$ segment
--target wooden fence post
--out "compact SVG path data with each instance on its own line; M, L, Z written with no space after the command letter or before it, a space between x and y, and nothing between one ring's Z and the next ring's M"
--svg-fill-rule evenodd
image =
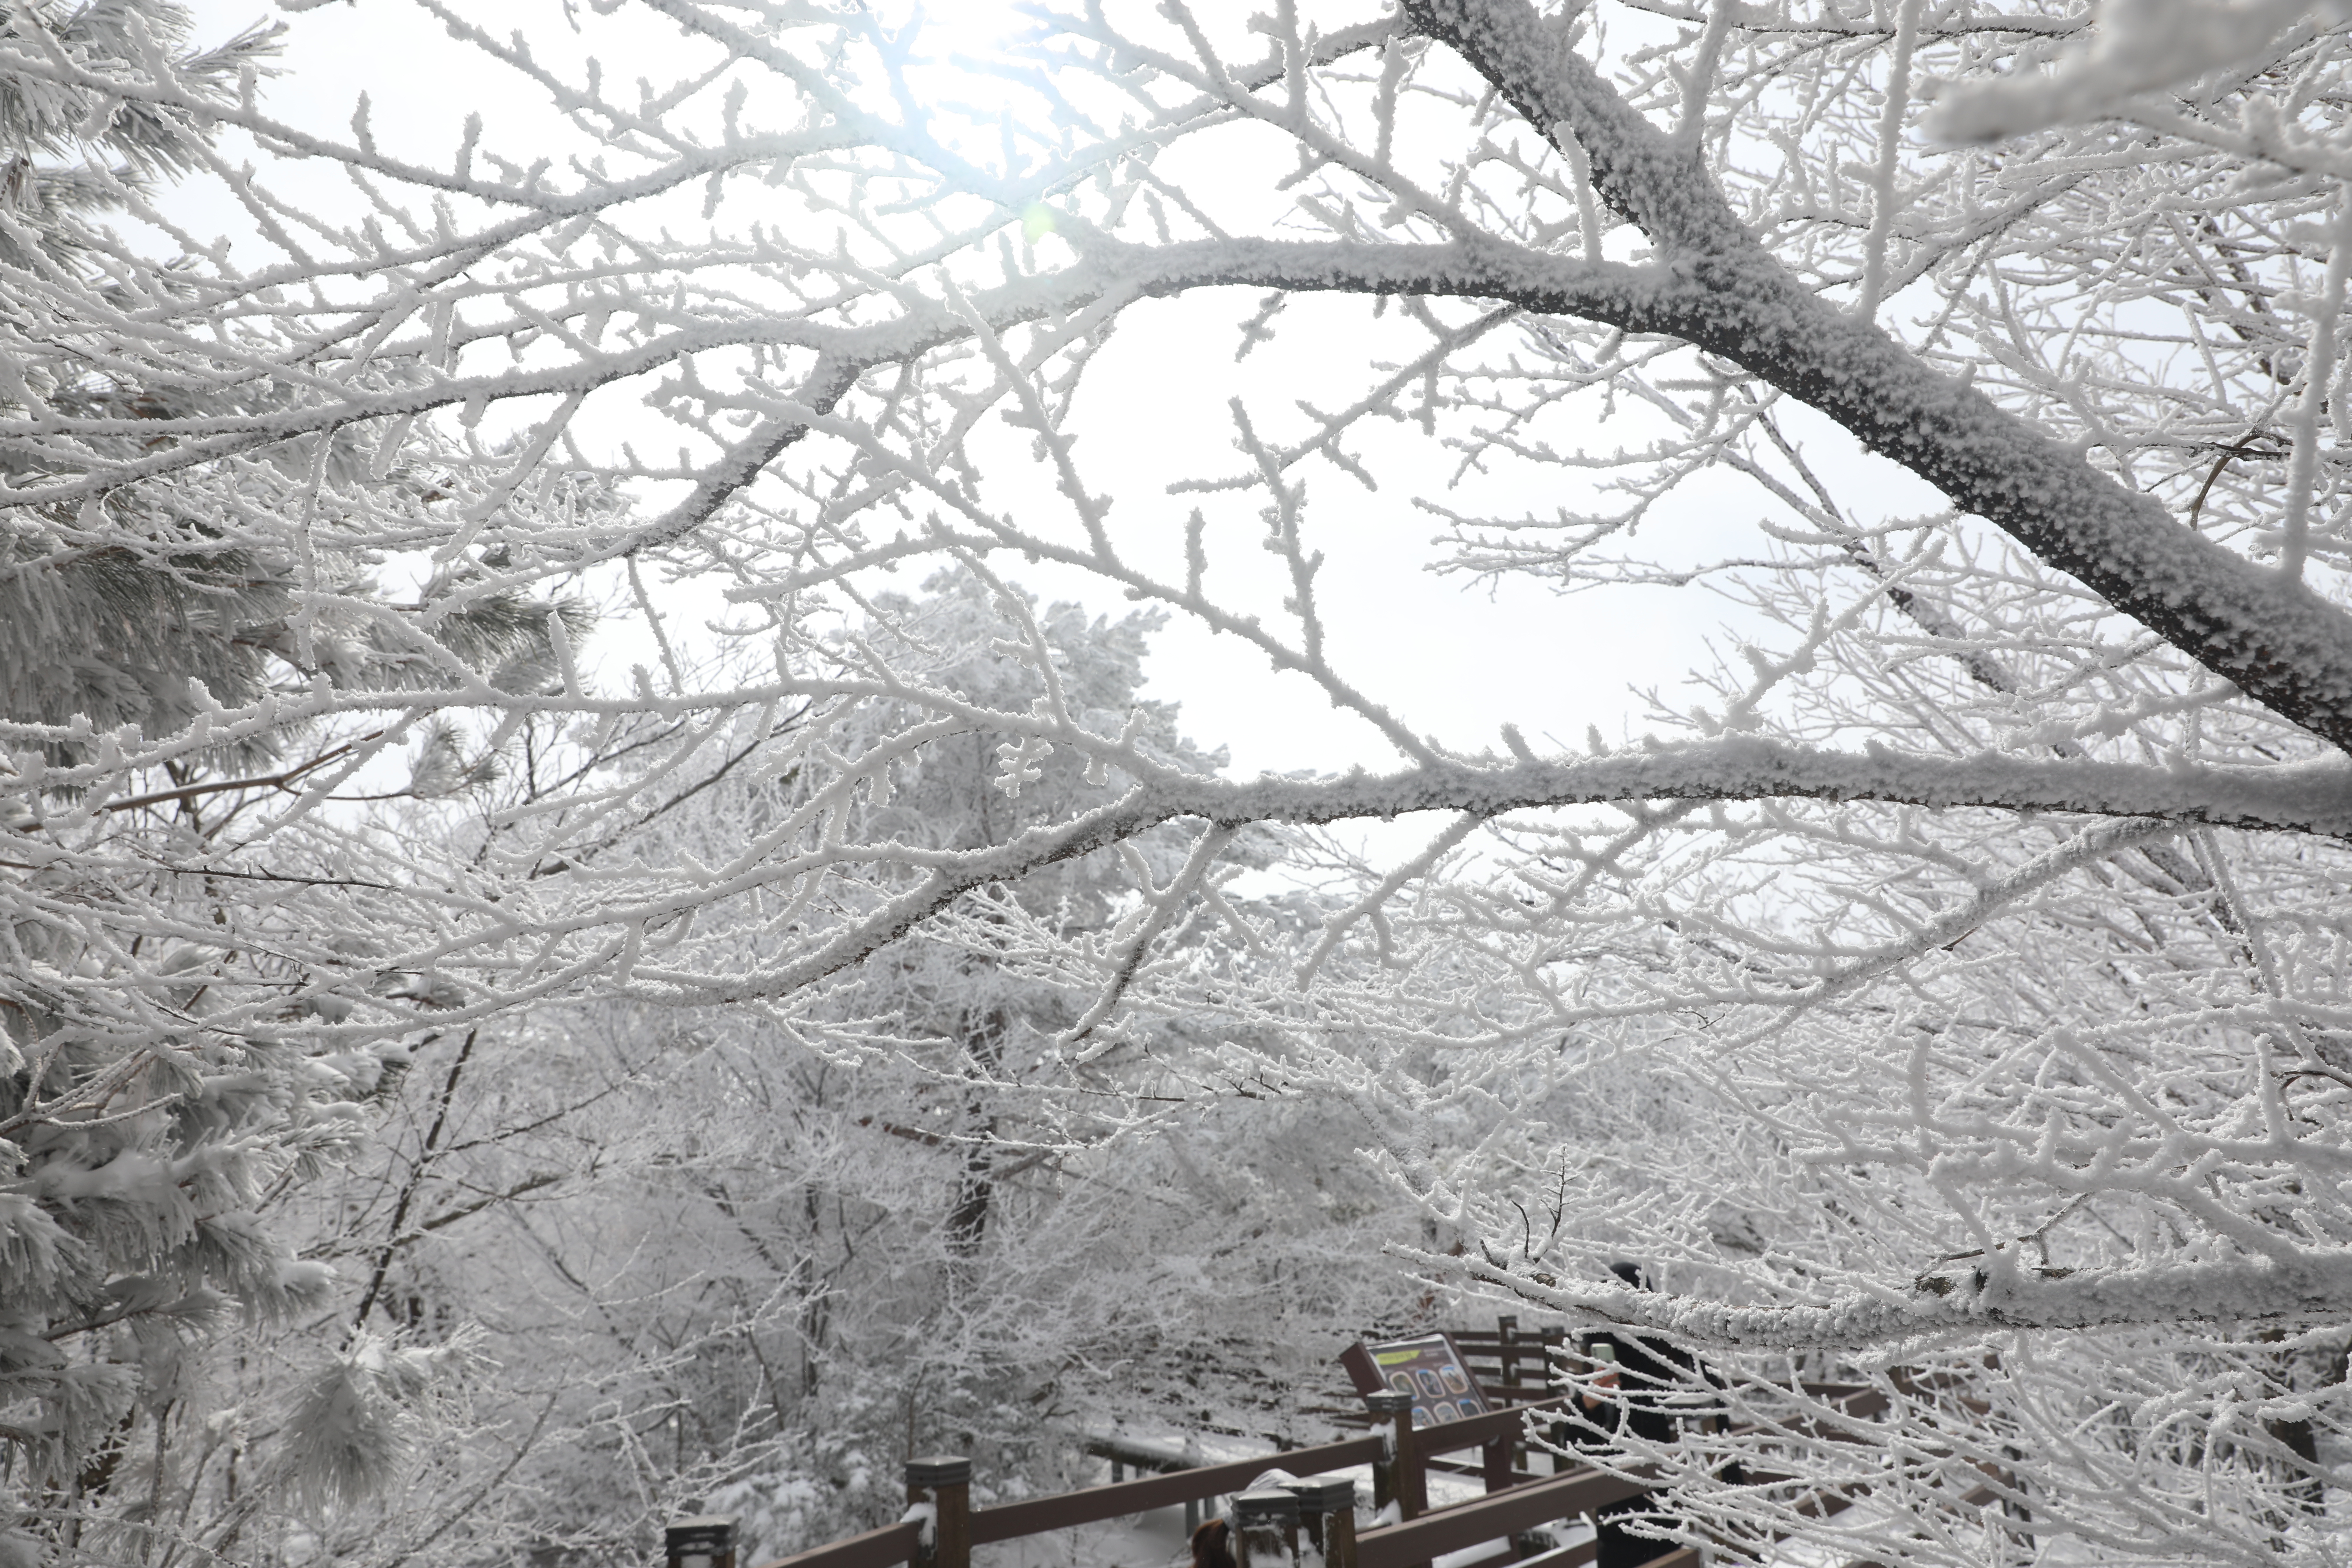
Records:
M1547 1382L1558 1390L1556 1380L1566 1367L1570 1338L1565 1324L1545 1330ZM1559 1448L1566 1448L1570 1445L1571 1432L1569 1421L1564 1416L1550 1426L1550 1440ZM1557 1474L1574 1467L1573 1461L1555 1452L1551 1464L1552 1473Z
M1356 1486L1352 1478L1311 1479L1288 1484L1288 1489L1298 1498L1302 1519L1309 1542L1322 1552L1325 1568L1356 1568L1355 1502Z
M735 1568L737 1520L730 1516L704 1516L677 1518L667 1527L665 1539L667 1568Z
M1513 1458L1517 1437L1511 1434L1504 1434L1488 1440L1482 1447L1482 1477L1486 1492L1491 1494L1507 1490L1515 1484Z
M1273 1489L1241 1493L1234 1499L1234 1527L1232 1546L1236 1568L1294 1568L1297 1561L1297 1537L1300 1499L1289 1489Z
M1371 1463L1371 1506L1376 1512L1397 1500L1397 1447L1394 1441L1386 1441L1381 1447L1381 1458ZM1414 1396L1381 1391L1381 1394L1364 1394L1364 1409L1371 1417L1371 1429L1377 1433L1397 1410L1397 1401L1404 1401L1405 1420L1411 1420Z
M1518 1320L1516 1315L1501 1314L1496 1319L1501 1384L1512 1392L1506 1396L1514 1408L1520 1403L1518 1393L1521 1384ZM1532 1468L1521 1442L1516 1436L1506 1444L1498 1462L1491 1444L1484 1456L1485 1481L1488 1493L1507 1489L1511 1485L1510 1473L1517 1468Z
M1428 1511L1424 1459L1412 1421L1412 1396L1400 1392L1385 1391L1364 1396L1367 1407L1377 1417L1386 1414L1391 1419L1391 1440L1387 1466L1386 1497L1381 1496L1381 1467L1375 1466L1376 1504L1382 1507L1392 1501L1399 1505L1400 1520L1410 1521Z
M916 1562L923 1568L971 1568L970 1497L971 1460L964 1457L940 1455L910 1459L904 1468L909 1505L929 1502L934 1509L928 1550L919 1545Z

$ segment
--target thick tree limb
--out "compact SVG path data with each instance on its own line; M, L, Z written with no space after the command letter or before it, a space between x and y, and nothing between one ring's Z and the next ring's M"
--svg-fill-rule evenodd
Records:
M1432 1258L1432 1264L1462 1269L1481 1281L1504 1287L1549 1310L1584 1312L1604 1321L1650 1328L1722 1346L1785 1349L1885 1345L1995 1327L2063 1330L2152 1324L2314 1321L2340 1317L2352 1304L2352 1258L2305 1255L2285 1261L2249 1258L2073 1272L2035 1268L2003 1255L1986 1266L1958 1265L1925 1276L1899 1295L1852 1296L1820 1306L1747 1307L1623 1290L1590 1292L1559 1289L1479 1259Z
M1951 758L1814 752L1768 740L1739 737L1643 752L1491 768L1451 765L1315 781L1158 777L1104 807L981 852L932 850L908 845L844 846L749 866L737 876L628 908L581 911L571 922L582 930L617 920L654 924L710 900L814 874L850 860L889 863L923 879L813 947L763 970L727 975L641 966L637 976L664 994L710 1004L785 994L848 967L943 910L962 893L1117 844L1163 822L1192 817L1232 826L1265 821L1313 824L1438 810L1491 816L1523 809L1654 799L1715 800L1798 798L2127 816L2352 837L2352 767L2332 763L2242 770L2157 768L1990 753Z
M2296 582L2251 563L2178 523L2156 500L2129 491L2089 465L2080 446L2056 441L1923 362L1874 325L1847 315L1801 285L1740 224L1693 147L1681 146L1642 117L1523 0L1407 0L1416 26L1456 49L1538 129L1573 136L1589 157L1596 191L1661 247L1663 262L1687 286L1646 296L1653 309L1594 317L1628 330L1667 333L1721 355L1835 419L1865 445L1929 482L2285 719L2341 747L2352 748L2352 617Z

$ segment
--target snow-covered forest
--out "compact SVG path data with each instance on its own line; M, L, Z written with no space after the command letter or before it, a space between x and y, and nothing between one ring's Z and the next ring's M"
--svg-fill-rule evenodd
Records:
M1496 1311L1669 1336L1722 1375L1730 1421L1608 1460L1653 1467L1717 1561L1899 1564L2352 1563L2352 11L2333 0L1071 0L937 9L845 0L18 0L0 35L0 1564L578 1564L647 1561L680 1510L738 1514L750 1564L899 1518L906 1457L965 1452L995 1498L1076 1484L1084 1433L1120 1422L1307 1440L1355 1334ZM1820 1384L1878 1387L1885 1413L1849 1421Z

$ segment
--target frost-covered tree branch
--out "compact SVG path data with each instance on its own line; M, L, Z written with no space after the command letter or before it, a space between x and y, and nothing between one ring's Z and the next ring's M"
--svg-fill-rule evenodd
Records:
M488 89L448 126L398 68L324 120L273 97L270 35L205 48L147 0L8 23L0 195L0 1012L7 1018L0 1257L21 1260L0 1391L23 1465L128 1531L170 1500L129 1498L134 1439L193 1497L229 1495L229 1427L199 1437L155 1347L242 1310L301 1350L310 1396L367 1413L313 1474L290 1466L184 1538L225 1556L268 1510L341 1510L418 1455L467 1359L348 1334L352 1260L388 1282L431 1237L510 1217L562 1299L604 1310L530 1205L598 1203L585 1179L415 1137L383 1212L322 1195L424 1061L463 1118L450 1042L589 1007L727 1023L806 1068L883 1074L924 1112L860 1109L926 1150L942 1271L979 1279L1000 1206L1043 1168L1100 1173L1186 1107L1309 1100L1360 1124L1368 1172L1433 1228L1412 1266L1706 1344L1758 1422L1665 1464L1708 1530L1891 1563L1976 1561L1932 1516L1935 1466L1992 1464L2032 1498L2032 1526L2144 1560L2249 1561L2310 1534L2325 1434L2346 1430L2336 1325L2352 1304L2340 1110L2352 1083L2346 918L2352 700L2343 24L2287 7L1548 6L1523 0L1051 9L978 43L859 6L619 3L511 39L432 2L416 17ZM1465 695L1523 710L1488 739L1364 654L1363 626L1411 647L1445 577L1597 603L1721 615L1727 657L1695 672L1482 646ZM1139 690L1150 633L1243 650L1267 706L1338 713L1365 749L1286 776L1235 777ZM726 1231L767 1294L679 1332L823 1335L823 1285L759 1249L787 1236L849 1256L863 1221L747 1215L748 1176L697 1166L663 1194ZM1862 1485L1811 1382L1889 1387L1878 1504L1838 1516L1719 1480L1728 1463ZM1564 687L1632 689L1622 736L1549 737ZM738 1455L789 1422L773 1368L726 1397ZM644 1434L558 1402L506 1434L517 1466L557 1419L629 1449ZM1641 1297L1586 1284L1637 1251L1669 1288ZM1359 826L1426 813L1413 848L1366 848ZM675 1388L685 1361L613 1373L614 1387ZM1439 534L1425 558L1365 541L1398 524Z

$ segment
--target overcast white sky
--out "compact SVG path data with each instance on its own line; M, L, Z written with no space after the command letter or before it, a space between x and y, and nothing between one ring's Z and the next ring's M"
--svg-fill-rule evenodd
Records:
M1309 537L1330 558L1320 581L1335 663L1362 689L1451 747L1499 749L1498 727L1513 721L1541 749L1546 735L1580 747L1588 724L1612 739L1641 728L1632 686L1675 689L1720 632L1727 606L1706 590L1623 590L1564 598L1530 581L1485 584L1430 575L1437 521L1412 507L1413 493L1438 493L1446 460L1413 430L1352 442L1386 482L1373 494L1326 465L1310 473ZM1360 392L1382 340L1366 331L1361 302L1337 299L1295 302L1275 342L1235 366L1234 325L1255 303L1231 291L1138 307L1093 372L1097 412L1079 447L1096 486L1121 494L1124 520L1168 518L1171 536L1192 500L1163 494L1165 479L1233 462L1227 396L1243 392L1256 416L1295 418L1294 396L1342 406ZM339 0L289 17L284 76L267 89L266 103L279 116L345 137L358 93L368 92L379 141L445 163L467 113L483 110L495 145L502 125L525 137L544 122L506 74L485 67L405 0ZM1236 773L1393 765L1394 754L1359 721L1336 715L1300 679L1270 676L1260 655L1181 624L1159 637L1151 693L1180 701L1192 736L1230 747ZM1762 500L1751 489L1705 485L1674 507L1675 556L1747 549ZM580 49L561 0L502 0L463 13L485 24L519 27L550 58ZM257 0L194 0L201 38L216 39L268 13ZM622 41L631 58L616 61L608 38L595 43L612 75L660 74L661 35L644 31ZM1032 568L1018 574L1034 590L1115 614L1127 609L1089 584ZM1212 569L1261 574L1244 593L1274 596L1273 557L1250 548L1215 555ZM1574 497L1541 487L1481 500L1546 511ZM1001 5L966 0L936 8L983 34ZM606 647L607 666L646 657L629 646ZM215 198L191 192L179 204L193 216ZM1933 504L1906 479L1906 505ZM581 6L584 27L610 28ZM1606 444L1639 442L1629 429Z

